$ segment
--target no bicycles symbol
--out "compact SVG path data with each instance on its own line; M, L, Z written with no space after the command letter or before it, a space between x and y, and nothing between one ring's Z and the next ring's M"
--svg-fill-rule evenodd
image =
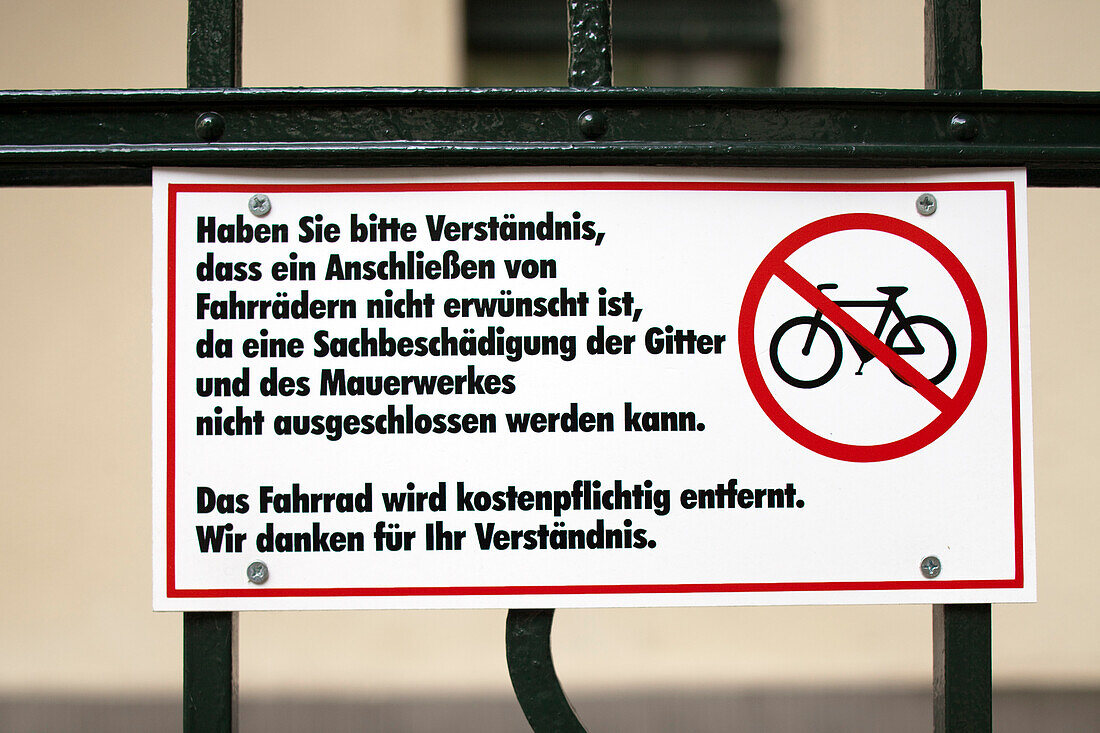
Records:
M743 370L755 398L774 424L791 438L814 452L836 459L855 462L885 461L916 452L944 434L961 416L973 398L983 373L988 345L984 311L975 284L956 256L945 245L921 228L890 216L857 213L826 217L802 227L785 238L763 260L748 284L739 319L739 346ZM900 300L911 288L892 282L873 285L882 296L874 299L831 299L828 292L838 288L836 282L812 283L788 261L811 242L821 247L836 247L835 241L818 242L828 235L858 231L879 232L897 238L904 246L915 245L945 272L961 297L968 323L958 323L956 333L934 313L906 313ZM859 365L853 374L862 375L865 367L876 359L889 371L898 390L913 391L932 408L931 419L900 436L866 444L838 441L806 425L777 399L776 390L786 390L784 404L796 405L838 376L845 352L854 353ZM794 292L806 307L777 324L758 325L761 300L774 279ZM891 401L892 389L874 396L875 403L861 404L855 395L851 399L854 416L871 411ZM952 395L945 387L960 361L965 361L965 370ZM854 317L855 312L877 314L873 331ZM969 342L969 354L959 354L958 341ZM778 377L770 387L763 370Z

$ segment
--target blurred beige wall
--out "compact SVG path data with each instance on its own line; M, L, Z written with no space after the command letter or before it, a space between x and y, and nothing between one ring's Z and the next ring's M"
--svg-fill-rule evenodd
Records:
M0 692L178 693L181 682L181 615L150 612L150 193L146 188L0 190L4 262L0 270L0 334L4 407L0 424ZM1100 573L1092 557L1096 522L1100 396L1093 373L1100 350L1089 315L1100 266L1091 216L1100 199L1096 191L1031 190L1030 221L1040 603L994 609L994 673L999 683L1079 686L1100 684ZM694 686L928 684L931 668L930 609L925 606L886 607L596 610L559 612L554 632L558 671L570 690ZM396 695L509 691L503 647L503 611L253 613L241 615L241 689L244 694L280 691ZM244 78L247 85L452 85L462 83L459 0L276 2L246 2ZM0 88L175 87L184 81L186 2L122 0L107 5L63 0L18 3L7 1L0 25ZM920 87L923 81L922 3L902 0L786 0L792 52L783 73L789 85ZM1092 36L1100 26L1100 3L988 1L984 17L985 77L990 88L1096 89L1100 67Z

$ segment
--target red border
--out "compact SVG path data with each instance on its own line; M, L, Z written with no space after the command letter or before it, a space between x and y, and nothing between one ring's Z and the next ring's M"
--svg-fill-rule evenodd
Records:
M1013 453L1015 574L1008 579L822 582L728 583L526 586L482 586L428 587L177 589L175 569L175 435L176 205L179 192L254 193L255 184L168 184L167 320L166 503L166 598L380 597L617 594L725 593L950 589L1007 589L1024 587L1022 465L1015 201L1013 182L968 182L933 184L907 183L858 183L640 182L475 182L364 184L264 184L264 191L276 193L378 192L581 190L640 190L798 192L920 192L943 191L1004 191L1006 196L1008 247Z
M166 551L166 593L168 597L178 597L175 581L175 432L175 386L176 378L175 351L176 329L176 227L177 187L169 183L168 190L166 275L167 279L167 328L166 361L167 402L166 411Z
M920 450L944 434L961 416L976 392L984 369L987 346L986 319L977 289L963 265L948 248L924 230L900 219L876 214L853 213L827 217L807 224L789 235L767 254L747 286L739 321L739 350L744 371L751 390L764 412L788 436L808 449L825 456L851 462L870 462L894 459ZM788 285L828 317L860 340L869 351L877 351L866 344L877 341L871 333L837 307L790 267L787 261L797 250L828 234L851 230L872 230L891 234L917 245L940 263L958 286L968 312L971 331L971 347L965 374L955 395L948 397L914 370L902 359L885 347L879 358L892 361L888 365L915 385L921 380L933 394L925 395L941 412L928 424L910 435L888 443L863 445L842 443L814 433L800 424L783 408L767 386L758 363L755 335L756 318L761 298L773 277Z

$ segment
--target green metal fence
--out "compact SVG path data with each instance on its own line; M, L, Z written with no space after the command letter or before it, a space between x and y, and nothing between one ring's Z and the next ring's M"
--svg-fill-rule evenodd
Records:
M332 167L559 164L837 167L938 166L1025 166L1032 186L1100 186L1100 93L982 91L979 0L925 0L925 90L681 88L612 88L610 0L568 0L569 88L505 89L241 89L242 0L189 0L187 89L116 91L0 91L0 185L149 185L153 166ZM990 605L939 605L933 607L935 731L991 731ZM184 613L184 731L237 731L237 617L235 613ZM516 695L534 731L583 731L557 680L549 650L553 610L513 610L507 618L507 661Z

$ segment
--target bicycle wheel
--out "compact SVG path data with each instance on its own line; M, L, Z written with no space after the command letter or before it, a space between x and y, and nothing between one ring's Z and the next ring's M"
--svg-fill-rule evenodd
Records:
M814 316L798 316L787 321L780 326L772 337L770 345L770 361L777 374L787 383L798 388L807 389L819 387L833 378L839 370L842 359L842 343L836 331L830 325ZM800 366L811 374L794 375L780 363L780 341L790 332L801 325L811 329L815 323L817 327L817 333L826 335L833 351L830 359L827 345L814 349L814 343L824 343L820 340L815 340L808 354L803 350L808 331L797 330L794 334L802 336L793 340L789 339L785 345L784 353L804 357ZM820 371L822 366L826 366L822 374L816 377L812 376ZM800 378L809 375L808 379Z
M895 341L901 333L910 330L915 334L919 325L921 332L925 334L920 341L923 348L922 354L937 355L945 355L943 366L938 371L934 371L940 363L938 359L930 364L913 364L916 369L927 377L931 383L938 384L948 377L954 366L956 359L956 346L953 336L943 323L929 316L918 315L902 319L890 332L885 342L886 346L893 351ZM892 372L899 381L908 384L902 377ZM932 338L934 334L938 334L939 338ZM933 376L927 376L930 371Z

